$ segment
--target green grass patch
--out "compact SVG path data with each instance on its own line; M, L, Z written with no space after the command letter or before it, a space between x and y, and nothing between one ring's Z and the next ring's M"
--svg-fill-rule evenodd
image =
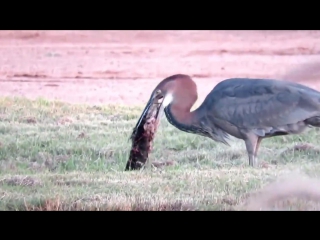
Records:
M263 140L258 156L261 166L256 169L250 168L243 140L232 139L229 147L197 135L181 132L167 122L164 115L158 130L150 158L151 162L163 163L170 162L174 164L157 168L150 166L141 171L131 172L124 172L131 144L129 137L141 113L144 106L131 107L119 106L96 106L74 105L40 99L35 101L19 98L0 98L0 210L236 210L245 203L249 195L281 176L289 175L293 172L298 172L317 179L320 175L320 161L318 143L320 138L319 129L312 129L300 135L277 137ZM318 209L318 203L311 204L307 200L287 201L281 206L287 209ZM294 145L307 143L305 147L293 149Z

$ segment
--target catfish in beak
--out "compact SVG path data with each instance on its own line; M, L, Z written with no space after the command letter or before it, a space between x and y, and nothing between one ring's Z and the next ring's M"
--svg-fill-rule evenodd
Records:
M155 90L152 94L137 123L130 137L132 145L128 161L126 165L125 171L132 170L137 170L144 166L148 159L148 156L152 149L152 142L154 138L155 134L160 122L160 118L163 112L162 101L163 103L163 96L160 90Z

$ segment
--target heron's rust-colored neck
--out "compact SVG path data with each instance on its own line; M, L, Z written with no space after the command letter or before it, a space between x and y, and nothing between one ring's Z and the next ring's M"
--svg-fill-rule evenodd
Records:
M173 102L173 103L168 106L168 110L170 110L171 118L173 118L179 123L185 125L190 125L192 124L194 119L196 116L194 110L192 113L191 111L192 105L193 107L194 102L176 101Z
M170 123L177 128L183 131L193 133L197 133L199 128L197 123L199 118L198 109L192 112L190 112L191 106L183 105L183 106L173 103L171 104L170 104L164 109L166 117L169 122Z
M200 112L198 108L196 111L191 112L191 109L198 97L196 84L193 82L189 76L184 76L178 78L173 82L169 85L167 92L172 95L172 102L164 109L167 118L170 123L179 129L184 131L191 132L195 130L193 125L198 122Z

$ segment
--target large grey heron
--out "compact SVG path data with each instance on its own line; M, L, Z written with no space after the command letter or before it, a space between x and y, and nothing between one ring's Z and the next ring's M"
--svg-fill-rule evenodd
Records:
M320 92L306 86L293 82L280 80L266 79L232 78L224 80L217 84L207 96L199 108L191 112L190 110L198 98L197 87L195 83L190 76L182 74L177 74L164 79L158 84L152 93L148 103L134 130L136 130L152 105L160 103L168 121L177 128L183 131L190 133L198 134L228 145L227 140L230 135L240 139L244 140L249 160L249 165L253 167L257 165L257 154L262 139L275 136L301 133L309 126L320 127ZM160 106L156 109L160 111ZM157 111L156 116L160 116Z

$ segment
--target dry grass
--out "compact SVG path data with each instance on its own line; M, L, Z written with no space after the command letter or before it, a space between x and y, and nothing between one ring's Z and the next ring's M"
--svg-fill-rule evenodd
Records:
M163 118L158 130L150 160L155 164L141 171L129 172L124 171L130 148L129 137L143 106L130 108L121 106L94 106L72 105L40 99L36 101L21 99L1 98L0 106L0 210L243 210L269 209L306 210L320 209L319 196L320 159L317 144L320 135L318 129L312 129L308 132L298 136L287 136L264 140L259 155L260 167L256 169L249 168L245 147L242 141L234 139L228 147L203 137L178 131ZM279 178L288 179L281 182L273 182ZM299 174L292 177L292 173Z

